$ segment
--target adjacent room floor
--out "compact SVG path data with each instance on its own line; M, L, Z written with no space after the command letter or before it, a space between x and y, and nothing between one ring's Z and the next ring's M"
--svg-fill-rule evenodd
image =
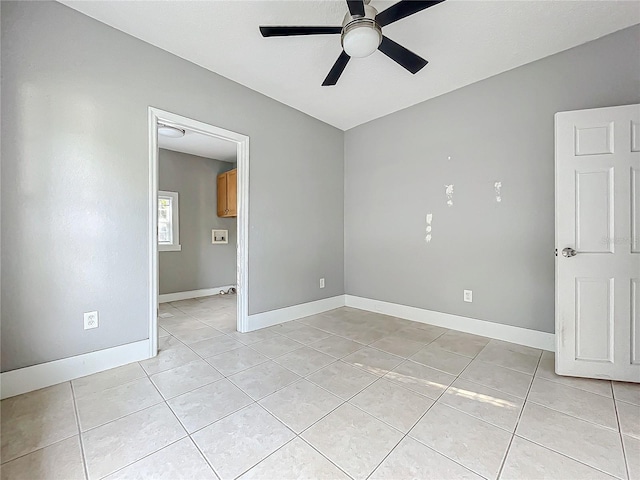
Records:
M299 478L330 479L439 479L640 478L640 385L555 376L553 353L363 311L344 308L247 334L235 332L235 296L215 296L160 305L160 352L157 357L2 401L2 479L75 478L225 479L280 479Z

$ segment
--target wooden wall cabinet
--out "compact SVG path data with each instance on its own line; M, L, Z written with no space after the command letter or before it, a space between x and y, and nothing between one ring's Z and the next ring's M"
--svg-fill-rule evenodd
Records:
M220 217L237 217L237 169L234 169L217 176L217 215Z

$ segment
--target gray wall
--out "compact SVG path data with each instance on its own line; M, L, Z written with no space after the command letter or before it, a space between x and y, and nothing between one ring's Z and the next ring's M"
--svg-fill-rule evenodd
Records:
M345 232L346 290L349 294L548 332L554 332L554 112L626 104L640 102L640 27L634 27L524 66L347 131L345 138L346 178ZM433 213L431 244L425 242L426 213ZM454 206L446 206L445 188L454 183ZM502 203L496 203L493 184L502 181ZM463 289L473 289L473 303L463 303Z
M2 240L1 341L3 371L147 339L149 319L148 236L149 159L148 144L148 109L150 105L250 136L249 312L255 313L344 294L343 217L344 132L54 2L1 2L2 134ZM100 328L84 332L82 313L94 309L100 311ZM326 289L318 289L318 278L326 277Z
M236 260L237 222L236 218L218 218L217 213L217 175L236 167L236 164L163 149L159 150L159 189L179 193L179 219L181 251L161 251L159 255L159 293L163 294L196 290L236 284ZM211 229L225 229L229 231L229 244L211 244Z

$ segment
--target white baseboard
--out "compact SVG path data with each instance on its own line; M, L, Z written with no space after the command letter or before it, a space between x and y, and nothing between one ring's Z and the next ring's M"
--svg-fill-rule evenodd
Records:
M248 319L249 331L253 331L259 329L317 314L345 306L344 294L333 297L270 311L257 314L249 315Z
M405 319L474 334L494 339L502 340L518 344L555 352L555 334L543 332L481 320L450 314L360 297L345 294L345 302L346 306Z
M555 351L555 334L548 333L413 307L349 295L339 295L334 297L252 315L248 317L250 331L321 313L345 306L438 326L551 351ZM149 339L124 345L10 371L0 374L0 398L6 398L78 378L137 361L149 358ZM217 293L220 289L209 289L217 292L200 295L205 296ZM175 299L197 298L191 296ZM191 295L194 292L179 292Z
M149 358L150 347L148 339L136 342L49 362L5 372L0 375L0 398L6 398L78 378L137 361Z
M158 297L158 303L164 303L188 299L209 296L213 295L217 295L222 290L226 291L230 288L235 288L235 285L227 285L218 287L188 291L165 294L160 294Z

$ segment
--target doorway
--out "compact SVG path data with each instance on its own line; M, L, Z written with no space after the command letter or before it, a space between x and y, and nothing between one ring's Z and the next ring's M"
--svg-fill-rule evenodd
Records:
M239 332L248 332L248 229L249 175L249 137L244 135L173 113L149 106L149 150L150 154L149 197L149 279L150 290L149 315L150 356L156 356L158 349L159 263L159 243L158 210L160 150L158 134L158 125L164 125L176 129L206 137L212 140L231 142L235 145L235 158L237 162L236 179L236 198L235 211L237 224L236 257L236 276L235 280L237 321L236 328ZM179 243L179 231L168 233L168 223L164 221L162 238L169 250L178 251L181 247ZM211 244L225 240L224 228L211 228ZM173 192L167 191L164 195L167 199L167 206L171 205L172 198L179 202L179 195L172 197ZM219 212L215 205L210 205L214 215Z

